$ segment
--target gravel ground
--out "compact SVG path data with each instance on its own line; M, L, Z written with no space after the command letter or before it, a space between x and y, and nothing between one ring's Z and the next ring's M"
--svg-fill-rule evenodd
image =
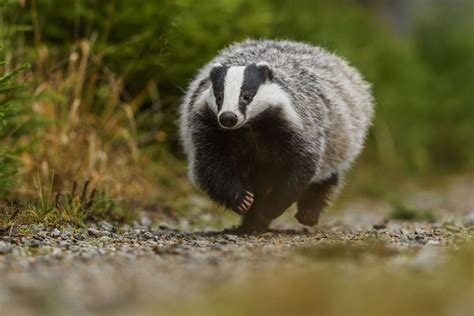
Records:
M333 225L314 230L272 232L257 236L240 236L208 232L187 233L164 228L154 230L138 228L116 232L112 225L104 223L96 227L80 231L69 229L46 229L40 225L28 227L27 237L19 231L14 231L11 236L3 236L0 245L0 306L5 310L26 313L40 310L73 313L115 311L152 301L164 304L173 304L176 297L181 297L184 291L188 300L223 280L240 279L250 274L260 273L284 266L298 270L314 259L305 255L304 250L331 245L364 244L367 240L383 242L387 248L399 253L413 248L415 255L402 264L424 270L434 269L446 259L446 249L453 249L474 236L474 228L426 223L395 223L366 230L353 229L345 225ZM402 257L395 253L390 261L395 268ZM315 255L328 256L324 251Z
M464 211L445 215L437 223L391 221L385 224L383 213L364 211L328 213L319 227L313 229L293 228L286 218L277 223L278 230L257 236L223 234L209 230L205 231L186 232L165 225L155 226L148 219L132 227L114 225L104 221L85 229L61 228L46 228L42 225L23 226L0 232L0 310L2 315L59 314L153 314L161 310L166 314L175 312L179 314L182 306L192 306L211 296L215 288L222 288L222 284L238 286L263 275L273 279L283 272L333 269L331 258L336 258L352 275L365 274L374 267L396 275L414 271L430 273L442 265L460 246L472 241L474 234L474 213ZM460 316L474 310L468 298L457 305L464 306ZM466 278L474 282L473 273Z

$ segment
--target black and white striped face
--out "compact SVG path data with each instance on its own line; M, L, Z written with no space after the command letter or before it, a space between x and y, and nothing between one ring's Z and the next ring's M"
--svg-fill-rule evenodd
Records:
M288 96L279 85L273 82L273 74L268 64L264 63L252 64L245 66L237 66L227 67L217 63L212 69L210 75L212 85L209 91L208 105L216 115L219 123L222 128L229 129L235 129L239 128L271 106L276 106L281 105L288 106L290 101Z

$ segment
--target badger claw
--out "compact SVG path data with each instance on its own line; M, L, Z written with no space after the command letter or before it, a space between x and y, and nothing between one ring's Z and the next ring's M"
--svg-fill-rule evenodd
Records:
M254 200L254 194L248 191L245 191L242 197L238 200L237 205L234 209L237 213L242 214L246 213L250 208L253 204Z

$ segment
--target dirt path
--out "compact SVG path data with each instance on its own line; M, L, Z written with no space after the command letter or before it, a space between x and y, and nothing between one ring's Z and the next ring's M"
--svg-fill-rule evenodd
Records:
M119 227L103 222L87 229L47 229L40 225L20 227L0 235L0 305L1 315L21 315L40 314L51 315L116 314L155 315L159 312L166 314L226 315L231 314L306 314L318 313L338 315L472 315L474 310L474 253L473 249L474 215L463 210L446 215L434 223L398 221L381 223L384 213L358 210L357 213L337 212L326 214L320 227L313 229L293 229L294 223L287 217L277 222L278 231L256 236L238 236L211 232L186 232L164 226L159 227L138 225L133 228Z

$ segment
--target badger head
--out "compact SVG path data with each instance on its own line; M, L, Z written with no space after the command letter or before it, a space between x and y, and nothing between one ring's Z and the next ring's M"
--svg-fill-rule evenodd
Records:
M290 96L277 81L274 77L274 73L268 64L264 62L250 64L246 66L234 66L228 67L221 64L214 64L210 73L211 86L208 92L207 106L216 114L217 121L223 129L237 129L245 125L270 108L275 107L283 108L282 112L290 122L299 124L300 120L293 108Z

